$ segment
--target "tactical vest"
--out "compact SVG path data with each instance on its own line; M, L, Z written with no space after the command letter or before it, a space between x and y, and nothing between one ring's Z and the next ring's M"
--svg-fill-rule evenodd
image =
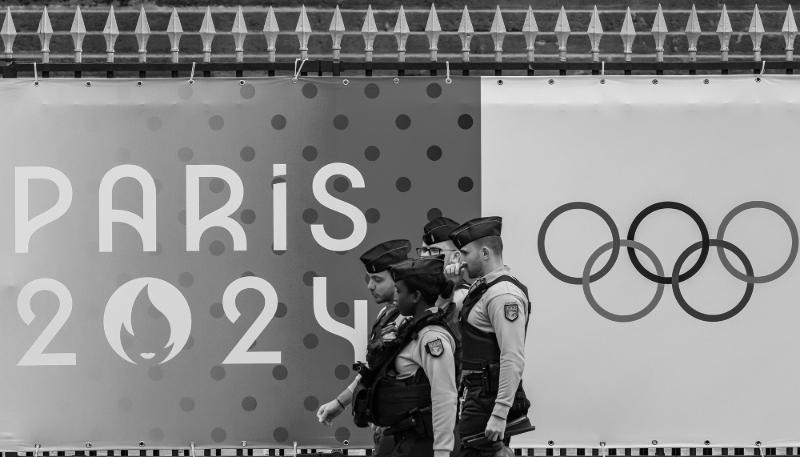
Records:
M397 380L388 373L394 366L395 359L404 348L416 338L422 329L430 325L438 325L444 328L452 335L448 321L452 322L451 316L452 306L448 311L428 312L418 320L412 321L403 329L396 343L390 344L384 343L380 356L374 364L370 363L368 373L362 373L362 377L353 394L353 416L365 415L371 423L384 427L392 426L410 417L413 411L428 408L428 416L432 405L430 381L421 368L411 377ZM362 427L362 422L355 420L357 426Z
M488 283L484 282L476 284L465 297L459 318L461 334L461 357L463 370L481 370L486 369L488 364L499 364L500 358L500 349L496 333L492 332L484 332L468 322L468 317L470 312L488 290L494 285L504 281L510 282L516 286L523 292L528 303L526 312L525 329L527 330L531 308L527 288L514 277L507 275L503 275Z
M394 323L400 314L395 305L387 305L382 311L374 323L370 334L367 348L366 361L369 366L372 366L380 360L384 352L391 349L399 338L398 331L392 324L391 328L386 326Z

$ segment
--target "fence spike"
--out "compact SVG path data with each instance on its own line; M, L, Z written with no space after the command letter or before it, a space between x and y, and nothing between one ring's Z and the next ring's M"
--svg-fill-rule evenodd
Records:
M345 27L343 21L338 5L335 8L334 14L329 29L332 38L333 46L332 44L333 60L337 61L340 60L341 41L345 31Z
M594 8L587 32L591 45L592 59L594 63L599 61L599 46L603 33L603 31L596 4Z
M215 27L209 5L207 9L200 27L199 34L201 37L203 45L203 62L211 62L212 43L216 33Z
M70 32L71 36L72 36L75 47L74 51L75 55L74 59L76 63L82 62L82 44L86 34L86 30L80 9L78 4Z
M17 34L16 31L10 9L10 7L7 7L6 15L1 29L0 30L0 36L2 37L5 47L5 57L11 58L13 54L13 43Z
M268 12L263 30L263 32L268 44L268 62L275 62L276 43L279 32L279 28L274 11L272 6L269 6Z
M668 32L662 9L659 3L651 32L654 38L657 62L663 62L664 46L665 39Z
M140 10L140 14L137 23L134 34L136 36L139 47L138 51L139 55L139 62L146 63L147 43L151 34L151 32L143 4Z
M732 28L725 4L723 4L722 10L719 23L716 32L720 40L721 60L726 62L728 59L729 44L732 34Z
M37 34L39 37L42 47L41 51L42 53L42 63L49 63L49 55L50 51L49 46L53 31L47 10L45 5L37 30Z
M430 61L437 61L438 45L438 40L442 31L435 8L434 4L432 3L425 29L425 32L428 38L429 44Z
M403 6L401 4L394 30L394 34L396 38L398 47L398 62L405 62L406 42L410 33Z
M753 14L748 31L753 44L754 60L759 62L761 59L761 40L765 31L761 19L757 4L755 4Z
M562 61L566 61L567 45L568 38L571 32L567 16L564 8L562 5L557 21L554 32L557 39L559 51L559 59Z
M458 30L458 34L461 40L462 46L462 61L467 62L469 61L470 45L471 40L474 34L474 30L467 7L465 4Z
M636 33L631 16L630 7L627 7L626 15L620 32L624 47L625 62L630 62L632 53L632 45L636 35Z
M539 31L531 6L529 6L523 25L522 30L523 35L526 41L527 61L530 62L534 62L535 41Z
M231 32L234 39L235 44L236 62L239 63L243 62L243 45L248 32L242 10L242 6L239 6L234 21Z
M688 49L689 55L689 61L692 62L696 61L697 45L698 39L701 34L701 30L698 18L694 4L693 4L688 22L687 23L685 30L689 47Z
M786 61L793 61L793 49L795 40L798 30L791 6L789 5L784 23L782 29L782 33L785 39Z
M178 63L179 55L179 44L183 31L179 16L176 8L173 8L167 28L166 33L171 41L171 59L172 63Z
M494 42L495 60L497 62L502 62L502 53L503 43L506 33L506 28L504 23L499 5L497 5L493 21L491 27L490 34Z
M377 35L377 29L373 13L370 5L368 5L367 13L361 31L365 44L365 61L370 62L372 61L373 48L375 39Z
M300 13L295 31L299 41L300 59L308 59L308 42L312 32L309 20L304 5L302 5Z
M114 63L115 43L119 35L119 31L114 12L113 5L111 5L109 13L103 32L106 42L107 62Z

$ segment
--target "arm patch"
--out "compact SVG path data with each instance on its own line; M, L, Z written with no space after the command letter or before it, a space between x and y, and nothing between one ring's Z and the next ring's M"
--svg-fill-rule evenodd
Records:
M436 339L431 341L425 345L426 351L429 354L434 357L440 357L444 352L444 347L441 338Z
M504 304L505 318L508 320L514 322L519 316L519 307L518 303L514 302Z

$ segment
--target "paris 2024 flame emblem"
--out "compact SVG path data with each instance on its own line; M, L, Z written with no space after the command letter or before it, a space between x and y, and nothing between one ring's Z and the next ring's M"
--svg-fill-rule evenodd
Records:
M144 288L147 288L147 294L153 306L167 318L170 326L170 337L165 348L172 346L171 351L160 363L165 363L174 357L183 349L189 338L191 329L191 314L189 305L182 293L169 283L161 279L149 277L144 277L131 280L118 288L110 298L105 308L104 321L104 329L106 337L112 349L122 358L131 363L136 364L125 351L121 339L121 331L123 326L130 335L134 335L132 323L132 314L135 301ZM151 357L155 354L140 354L146 359Z

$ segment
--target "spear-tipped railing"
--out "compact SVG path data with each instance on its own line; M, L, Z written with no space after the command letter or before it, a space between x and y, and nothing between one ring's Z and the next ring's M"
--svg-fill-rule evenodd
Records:
M589 71L596 73L602 68L612 71L653 71L660 74L666 71L759 71L765 49L775 49L775 36L782 36L784 57L767 56L766 69L792 71L800 66L794 62L794 47L798 30L791 5L784 11L760 11L757 4L751 13L736 9L737 25L749 19L748 29L734 30L725 4L720 10L699 12L707 16L701 21L693 4L684 30L668 31L668 24L675 23L675 15L687 12L664 10L659 4L653 16L639 12L597 9L573 11L560 7L554 24L541 31L533 9L504 11L498 6L481 14L493 13L491 24L482 30L475 30L468 10L437 10L432 4L428 11L399 9L380 13L395 15L394 26L378 26L371 5L366 9L361 30L347 30L343 14L338 5L331 13L329 30L313 30L319 19L310 22L306 8L282 8L278 13L296 20L294 48L289 40L280 41L281 49L278 55L279 35L293 32L279 30L276 10L268 6L262 33L266 42L266 58L246 54L244 43L251 33L249 48L264 47L263 41L259 44L247 27L245 17L259 7L237 8L230 34L234 42L234 55L213 54L216 32L212 10L206 7L200 28L186 33L200 36L202 44L202 61L197 70L210 77L214 71L234 71L240 76L244 71L289 72L296 58L309 59L309 43L312 35L330 34L330 53L317 51L313 59L306 63L301 73L335 74L356 69L372 75L373 70L396 72L400 76L407 70L423 70L434 76L447 65L466 74L473 70L490 71L498 75L508 71L524 71L530 75L538 71ZM70 30L54 32L71 35L73 46L72 64L64 64L65 56L51 53L51 40L54 33L50 18L53 12L43 7L36 30L17 30L13 16L28 13L7 7L0 32L8 68L3 71L4 76L12 76L27 64L22 59L29 59L22 50L15 53L16 34L37 36L41 45L41 60L43 75L68 68L79 76L81 71L107 71L111 77L114 71L138 71L142 78L149 71L169 71L174 76L190 67L196 53L181 54L181 38L184 34L178 8L172 8L166 30L151 31L145 7L139 7L135 30L120 30L117 21L119 14L136 14L137 10L108 9L102 30L86 30L84 14L95 14L101 11L75 8ZM719 13L716 31L720 44L719 55L706 49L698 62L698 43L702 35L701 24L708 23L708 15ZM148 63L148 41L154 32L169 38L169 64ZM96 54L84 54L84 38L93 35L103 35L105 43L105 67L100 66ZM119 36L135 35L138 45L138 64L126 63L131 58L116 47ZM358 34L364 38L364 54L348 52L343 47L346 36ZM611 53L604 58L599 44L605 33L620 34L623 62L619 58L620 41L603 44ZM570 15L588 15L588 28L573 31L570 26ZM396 41L396 54L376 55L376 40L384 50L392 36ZM419 39L413 39L413 55L408 50L411 35L426 35L428 52L421 52ZM739 42L752 44L751 63L741 62L745 55ZM765 30L764 24L775 24L775 14L780 14L784 24L780 30ZM648 34L641 23L653 18L649 31L653 38L653 44L636 36ZM739 61L729 62L732 38L735 34ZM446 22L442 15L460 14L457 29L447 29L441 24L454 24L451 15ZM453 41L439 38L447 35L458 35L461 47L452 46ZM668 41L670 35L685 34L687 47L677 40ZM542 51L554 41L557 46L557 56ZM569 40L570 34L587 35L589 47L584 40ZM516 24L523 23L521 28L507 30L506 20ZM480 37L477 60L474 47L476 35ZM586 23L584 18L574 18L573 24ZM764 15L772 15L773 19L761 22ZM506 38L522 35L523 40ZM749 36L750 42L740 40L745 35ZM315 47L326 41L313 41ZM621 24L613 29L607 24ZM165 14L159 10L149 14ZM65 14L60 8L55 14Z

